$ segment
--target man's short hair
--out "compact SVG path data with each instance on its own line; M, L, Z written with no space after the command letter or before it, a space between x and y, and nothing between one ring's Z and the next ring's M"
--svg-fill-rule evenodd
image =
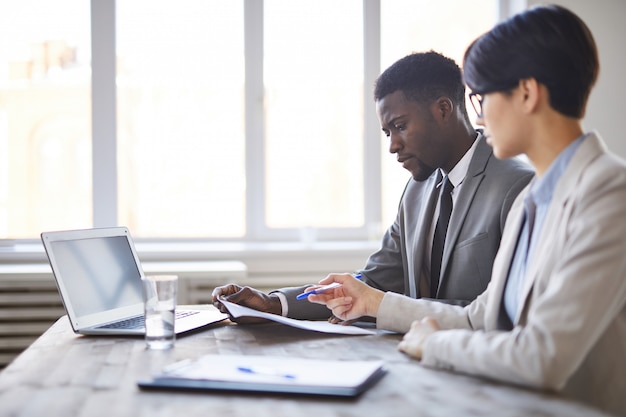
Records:
M467 49L464 59L464 77L469 88L475 93L484 94L491 92L510 90L517 86L520 80L533 78L548 88L552 108L564 115L578 119L583 117L590 92L597 79L599 71L599 62L597 48L593 37L588 27L579 17L564 7L553 5L535 7L516 15L501 23L474 41Z
M453 60L433 51L413 53L397 61L382 73L378 78L375 84L374 97L377 101L397 91L402 91L406 98L423 103L429 103L443 96L450 98L456 105L465 111L465 86L460 68Z

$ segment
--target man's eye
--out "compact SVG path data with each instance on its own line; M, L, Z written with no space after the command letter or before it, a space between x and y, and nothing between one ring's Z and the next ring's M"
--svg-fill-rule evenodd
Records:
M398 125L394 125L394 127L396 130L401 131L405 129L405 124L396 124Z

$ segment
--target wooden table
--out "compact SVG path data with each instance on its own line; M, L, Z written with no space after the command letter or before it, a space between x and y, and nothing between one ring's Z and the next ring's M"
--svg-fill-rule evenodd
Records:
M226 321L195 333L178 338L174 349L167 351L147 351L142 338L114 337L86 337L74 335L64 315L0 374L0 416L67 417L75 416L182 417L266 417L286 416L290 417L455 416L558 416L577 417L604 416L600 412L556 396L494 383L476 378L426 368L396 350L401 335L380 332L372 336L339 336L310 332L278 324L236 325ZM205 392L140 391L135 382L168 364L187 358L195 358L209 353L214 354L275 355L310 358L334 358L344 360L384 359L389 372L369 390L356 399L340 399L302 396Z

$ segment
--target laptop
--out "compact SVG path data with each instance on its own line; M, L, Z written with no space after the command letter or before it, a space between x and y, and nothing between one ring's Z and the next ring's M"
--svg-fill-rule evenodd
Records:
M125 227L111 227L79 230L43 232L41 238L63 303L73 329L75 333L89 335L145 335L142 284L143 272L129 230ZM227 315L211 306L206 309L176 308L175 333L180 334L227 319Z

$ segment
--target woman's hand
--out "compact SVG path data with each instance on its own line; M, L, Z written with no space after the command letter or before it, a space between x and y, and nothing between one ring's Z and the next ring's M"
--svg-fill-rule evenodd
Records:
M337 281L341 286L321 294L314 294L309 296L308 301L325 305L332 310L333 315L337 318L344 321L357 319L364 316L376 317L384 293L367 285L350 274L331 274L319 282L320 285L326 285ZM312 287L306 290L314 289L317 287Z
M432 318L426 317L421 320L417 320L412 323L410 331L406 333L402 340L398 346L399 350L419 360L421 360L423 354L423 350L427 340L432 334L440 330L438 323Z

